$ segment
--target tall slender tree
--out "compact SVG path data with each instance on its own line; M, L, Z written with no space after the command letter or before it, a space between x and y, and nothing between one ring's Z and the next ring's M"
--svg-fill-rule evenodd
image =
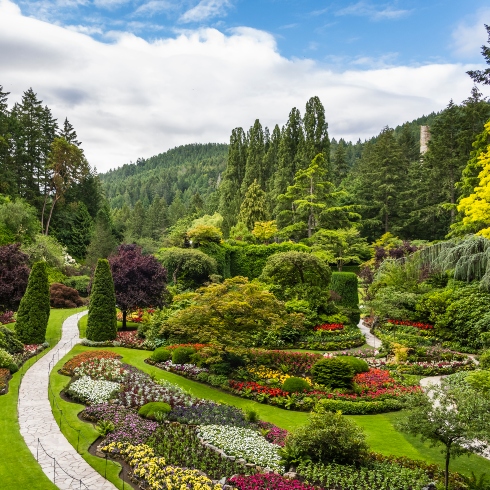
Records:
M265 221L267 217L266 208L266 193L261 188L257 180L254 180L247 191L240 207L239 221L246 224L249 231L251 231L257 221Z
M264 191L266 183L266 178L264 174L264 161L265 151L264 132L259 119L256 119L254 125L250 128L247 139L248 143L245 170L243 179L241 183L241 193L244 197L252 182L256 181Z

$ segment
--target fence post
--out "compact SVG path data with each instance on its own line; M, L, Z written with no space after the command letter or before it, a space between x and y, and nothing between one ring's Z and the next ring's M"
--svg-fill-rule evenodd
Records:
M38 461L39 444L39 437L37 441L38 442L36 452L36 461Z
M78 429L78 433L77 446L77 454L79 451L79 447L80 433L80 429Z
M53 463L54 477L53 481L55 484L56 474L56 470L55 466L56 464L56 460L57 459L53 458Z

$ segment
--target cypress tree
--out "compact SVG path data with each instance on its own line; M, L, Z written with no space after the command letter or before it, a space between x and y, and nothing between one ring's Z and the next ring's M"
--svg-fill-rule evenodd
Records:
M260 221L265 221L267 217L266 208L266 194L260 187L256 179L255 179L248 189L240 208L239 221L245 223L250 231L254 228L255 222Z
M107 259L99 259L96 268L93 281L88 312L88 317L86 335L87 339L95 341L101 341L112 340L116 338L117 330L116 307L116 301L114 285L109 263Z
M16 330L19 340L25 344L41 344L45 341L46 331L50 313L50 299L49 286L46 262L38 262L33 265L29 278L26 292L21 301L17 313Z
M303 157L302 168L307 168L317 154L322 153L324 154L327 172L330 171L329 165L330 155L330 143L328 135L328 124L326 121L324 108L318 96L314 96L307 101L305 113L303 120L304 126L305 140L303 148Z
M265 178L263 169L265 152L264 132L259 119L256 119L255 123L250 129L248 135L248 142L246 163L244 177L241 183L241 193L244 197L251 184L256 180L261 188L265 190Z

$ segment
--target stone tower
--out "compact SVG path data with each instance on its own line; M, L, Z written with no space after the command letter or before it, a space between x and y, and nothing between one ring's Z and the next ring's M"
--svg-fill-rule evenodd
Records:
M428 143L430 139L430 127L428 126L420 126L420 154L422 155L426 153L428 149Z

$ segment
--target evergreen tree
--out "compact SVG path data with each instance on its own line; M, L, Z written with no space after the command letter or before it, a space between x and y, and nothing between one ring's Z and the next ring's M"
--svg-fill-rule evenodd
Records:
M107 259L99 259L95 271L91 291L88 315L86 334L87 339L94 341L100 341L115 340L117 333L116 300L114 284L109 263Z
M239 221L245 223L250 232L254 227L256 221L265 221L267 217L266 214L266 194L261 188L256 178L249 187L240 208Z
M481 83L486 85L490 85L490 68L487 68L484 70L468 71L467 74L477 83ZM490 65L490 48L482 44L481 52L485 60L487 65ZM490 26L485 24L485 27L487 31L488 37L488 42L490 45Z
M100 258L107 258L116 249L117 243L112 231L112 223L108 209L104 207L98 212L90 243L87 249L86 265L94 266Z
M33 267L29 276L26 292L21 301L17 312L16 331L19 340L25 344L42 344L45 340L47 326L50 314L50 299L49 286L46 262L36 262Z
M180 190L176 192L173 200L168 208L167 214L169 226L173 226L181 219L185 217L188 213L184 203L182 199L182 194Z
M66 140L67 142L76 146L79 147L81 146L81 142L79 142L77 138L78 138L77 134L74 128L68 120L69 119L65 118L62 131L60 132L60 136Z
M302 168L306 168L318 153L323 153L325 160L325 167L328 173L330 173L330 143L328 135L328 124L326 121L324 107L318 96L311 97L306 105L305 115L303 119L305 139L303 149L303 156L304 162Z
M363 231L370 241L386 232L398 230L403 223L403 206L399 194L406 189L407 183L408 163L404 158L401 149L395 138L393 129L385 127L375 141L368 143L365 148L355 174L350 190L362 207Z
M167 206L164 197L159 199L154 199L147 211L143 231L143 235L154 240L160 239L166 229L167 219Z
M338 187L347 175L349 169L347 161L346 147L343 139L340 139L335 151L333 160L332 165L332 182Z
M409 123L405 123L402 127L401 132L397 139L399 145L402 151L402 153L406 161L412 162L420 159L420 146L413 133L411 127Z
M266 177L264 174L264 159L265 153L264 132L260 121L256 119L255 123L250 129L248 135L247 155L245 169L244 177L241 183L241 195L244 196L251 185L255 181L257 182L261 189L265 190L266 181Z
M219 212L223 217L223 231L226 237L232 226L236 223L236 219L239 213L240 205L241 201L240 196L240 191L245 172L247 153L247 143L245 134L242 128L235 128L232 132L230 139L227 167L223 177L223 180L219 188L220 197Z
M135 205L131 213L131 215L127 224L127 228L126 233L128 241L140 239L142 237L146 219L146 210L141 201L142 200L138 200Z
M16 194L15 169L11 153L13 149L13 140L11 132L11 123L10 114L8 110L8 98L9 92L3 92L3 86L0 84L0 173L1 177L0 182L0 193L12 196Z

